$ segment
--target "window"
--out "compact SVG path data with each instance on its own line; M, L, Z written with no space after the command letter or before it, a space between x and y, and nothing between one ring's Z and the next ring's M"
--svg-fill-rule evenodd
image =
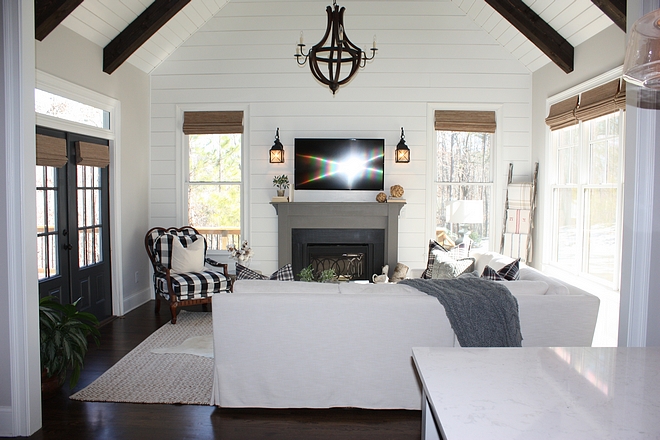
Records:
M552 210L550 262L566 271L592 279L616 288L619 278L622 199L623 190L624 124L625 114L618 104L581 118L588 104L590 92L584 92L579 98L579 104L574 112L575 119L572 125L553 130L551 136L552 173L550 186ZM620 98L619 79L594 89L602 92L607 86L610 90L608 103L617 94Z
M436 207L435 224L437 237L440 242L444 241L443 231L449 239L445 244L456 244L464 251L456 256L466 256L469 249L482 248L488 250L491 233L490 217L492 201L493 173L493 144L495 128L495 112L475 112L435 111L436 144L435 163Z
M35 89L35 111L38 113L55 117L99 128L110 129L110 112L105 110L70 99L39 89Z
M192 225L202 234L206 236L209 250L225 250L228 244L239 244L242 239L242 212L241 205L243 189L242 154L242 112L184 112L184 134L187 134L187 152L188 174L186 191L188 224Z

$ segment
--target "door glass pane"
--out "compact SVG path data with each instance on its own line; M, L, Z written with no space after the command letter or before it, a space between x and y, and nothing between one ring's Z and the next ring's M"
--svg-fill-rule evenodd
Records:
M584 243L586 260L586 267L588 273L608 281L613 281L614 264L617 252L616 243L616 222L617 190L613 188L606 188L602 189L586 189L585 194L586 211Z
M556 222L557 222L555 243L553 247L557 257L557 262L563 265L574 267L577 262L577 201L577 190L574 188L564 188L562 189L555 189L554 197L556 198L557 213Z
M53 167L36 166L37 233L37 241L38 279L40 280L59 275L58 252L57 198L57 187L55 186L57 169Z
M85 166L77 166L77 214L79 242L79 266L80 268L98 263L102 261L101 221L101 212L102 208L101 199L101 168Z

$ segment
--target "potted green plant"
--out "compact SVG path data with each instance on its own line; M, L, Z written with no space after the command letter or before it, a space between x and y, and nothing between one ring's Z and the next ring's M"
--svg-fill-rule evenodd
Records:
M79 299L72 304L61 304L52 296L47 296L40 299L39 306L40 330L40 350L42 373L42 392L45 397L55 392L64 382L68 369L72 370L69 384L72 389L78 382L88 348L87 335L91 335L98 346L99 340L98 319L91 313L78 311L77 306Z
M289 188L290 184L289 179L287 175L282 175L278 176L274 176L273 180L273 184L277 189L277 193L278 197L283 197L284 195L285 190Z

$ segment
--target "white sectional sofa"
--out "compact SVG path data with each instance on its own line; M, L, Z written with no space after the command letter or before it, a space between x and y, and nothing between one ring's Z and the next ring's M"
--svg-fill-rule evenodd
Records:
M224 407L302 408L354 407L381 409L421 409L421 389L411 360L411 348L419 346L459 346L442 306L437 299L408 286L399 284L317 283L241 280L235 283L234 292L213 296L213 317L215 364L212 404ZM599 301L597 297L548 277L529 267L521 267L521 283L509 288L518 300L523 346L589 346L593 337ZM496 269L508 260L496 254L488 254L477 257L477 271L487 263Z

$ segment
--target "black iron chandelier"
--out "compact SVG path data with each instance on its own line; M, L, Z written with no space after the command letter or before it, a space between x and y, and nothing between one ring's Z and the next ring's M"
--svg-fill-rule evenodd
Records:
M347 37L343 23L344 7L339 8L335 0L333 0L333 7L327 6L326 10L328 19L326 32L320 42L314 46L305 54L302 32L295 56L298 64L302 66L309 60L310 69L314 77L323 84L329 86L334 95L338 88L350 81L359 68L363 68L367 61L374 59L377 49L375 35L371 52L371 57L367 56L365 51L352 43Z

